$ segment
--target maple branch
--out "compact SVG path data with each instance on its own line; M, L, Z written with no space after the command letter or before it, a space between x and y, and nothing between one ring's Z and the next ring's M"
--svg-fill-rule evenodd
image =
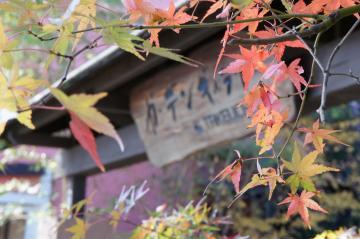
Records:
M44 38L41 36L40 36L32 31L32 30L29 29L28 31L28 35L29 34L35 37L41 41L50 41L55 40L59 37L57 36L56 36L48 38Z
M245 19L236 20L228 21L221 21L205 23L188 24L182 25L145 25L123 24L116 24L101 26L70 32L73 34L81 33L96 30L101 30L112 27L126 28L130 28L134 30L138 30L161 29L171 29L169 30L178 29L190 29L207 28L222 27L230 25L233 25L241 23L246 23L258 21L264 21L273 20L276 18L273 16L264 16L266 17L261 17ZM324 19L324 15L314 14L282 14L277 16L282 19L297 18L312 18L318 20Z
M321 63L320 61L309 46L304 40L302 36L300 36L298 32L294 29L296 28L291 28L284 23L278 16L271 7L268 3L263 0L261 0L262 2L265 6L272 14L272 15L276 17L276 19L280 22L280 26L281 25L290 32L293 33L296 38L297 39L302 42L305 47L311 55L316 63L317 63L321 71L324 72L324 68ZM280 171L280 166L279 169Z
M65 70L64 74L59 83L57 87L61 86L67 79L67 77L69 73L71 66L75 58L82 53L87 50L95 48L97 46L97 42L102 38L102 36L98 36L91 42L82 48L80 49L72 55L70 56L72 57L68 58L69 60Z
M15 52L26 51L35 51L44 53L49 54L51 54L60 57L67 58L71 58L74 56L64 54L50 50L38 48L19 48L17 49L7 49L2 51L5 53Z
M332 76L344 76L352 79L356 81L357 84L360 84L360 76L357 76L352 73L353 72L347 73L336 73L338 72L334 73L330 72L329 73L330 78Z
M312 25L311 27L300 32L291 31L281 35L269 38L259 38L253 39L243 38L239 38L236 40L239 44L256 45L266 45L280 42L289 41L293 41L298 39L297 37L299 36L303 38L307 37L326 31L339 21L344 18L352 15L356 13L360 12L360 5L356 5L348 8L343 8L333 12L329 15L321 22L317 24Z
M329 71L330 71L331 66L336 54L344 43L353 32L360 23L360 19L357 19L357 20L352 26L342 39L340 40L331 53L325 69L323 72L323 81L321 95L321 102L319 107L317 110L318 115L319 113L320 121L324 123L325 121L325 114L326 100L327 86L330 75Z
M277 95L275 96L280 99L291 98L289 97L300 95L304 93L305 91L306 90L302 90L294 93L290 93L284 96L281 96Z
M289 142L296 130L301 116L304 109L305 103L307 97L308 91L312 82L314 78L315 72L315 59L313 58L309 80L304 90L304 96L301 103L295 122L290 132L290 133L282 147L276 156L277 159L280 159L280 157L284 151ZM322 32L321 32L317 34L314 44L314 54L316 55L317 50L320 39Z
M313 75L314 66L315 62L316 62L322 73L324 69L320 61L317 57L315 53L298 33L294 28L292 29L285 24L282 20L283 19L278 18L277 14L274 12L269 4L263 0L261 0L263 3L277 20L278 20L283 27L289 30L289 32L293 32L293 33L298 40L302 42L310 54L312 55L313 59L311 74L309 81L305 89L304 88L305 95L309 86L310 86ZM302 108L304 104L305 100L305 96L304 96L296 121L290 135L284 145L284 146L280 151L279 156L283 151L290 140L295 131L303 109ZM280 157L276 157L277 167L277 171L280 176L282 172L280 165ZM314 45L315 51L317 47L317 41Z

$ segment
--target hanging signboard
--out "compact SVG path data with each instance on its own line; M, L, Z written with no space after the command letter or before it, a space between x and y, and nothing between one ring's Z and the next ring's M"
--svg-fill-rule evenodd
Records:
M213 80L213 72L219 49L218 42L203 47L195 52L192 58L200 60L204 65L197 68L179 64L163 65L162 69L153 75L133 91L131 97L131 111L138 128L140 135L144 142L149 160L157 166L162 166L168 163L183 159L187 156L195 152L220 143L244 137L255 131L247 128L250 122L246 115L246 108L237 106L243 97L243 87L240 74L219 75ZM294 104L292 99L286 99L285 103L290 106ZM226 66L229 62L224 58L222 66Z

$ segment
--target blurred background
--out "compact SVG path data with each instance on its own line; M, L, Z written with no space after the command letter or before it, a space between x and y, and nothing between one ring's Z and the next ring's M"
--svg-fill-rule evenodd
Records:
M286 192L276 189L272 201L267 200L267 187L258 187L248 192L229 209L228 206L235 192L229 179L212 185L205 200L207 204L221 216L229 216L230 224L221 227L221 235L238 234L242 236L251 235L251 238L311 238L324 231L360 226L360 133L360 101L354 101L328 109L329 128L342 130L338 134L338 138L352 147L348 147L337 144L328 144L321 160L328 165L339 168L340 172L323 174L314 180L323 195L320 199L320 204L329 211L328 215L311 212L312 230L306 230L298 216L285 220L286 207L279 207L275 204L282 200ZM91 227L88 238L100 238L101 235L124 236L129 234L160 205L164 204L169 208L175 208L180 205L185 205L192 200L197 201L201 199L205 187L214 176L234 159L233 149L239 149L244 157L250 157L256 154L258 149L251 138L237 141L195 154L188 159L158 169L147 161L107 171L106 173L96 173L86 178L85 195L93 199L86 207L86 212L90 218L97 212L113 208L124 186L134 185L138 188L146 179L149 190L136 204L127 216L126 223L119 222L114 232L107 222L101 222ZM57 216L62 215L61 211L70 201L73 187L63 178L54 180L52 176L57 164L60 153L58 149L23 146L6 150L2 152L2 167L0 195L0 239L31 238L70 238L70 234L64 230L56 233ZM250 163L242 173L242 186L249 181L252 174L256 169L256 161ZM310 114L301 121L301 125L310 125L316 115ZM263 166L271 166L272 162L263 162ZM292 158L289 153L285 158ZM278 138L280 144L283 137ZM62 227L67 228L66 222Z

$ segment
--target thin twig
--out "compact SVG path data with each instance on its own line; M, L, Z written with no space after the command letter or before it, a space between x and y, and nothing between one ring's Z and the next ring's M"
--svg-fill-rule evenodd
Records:
M318 115L319 113L320 121L324 123L325 121L325 112L326 102L327 86L330 74L329 73L332 63L335 57L335 56L341 47L348 38L360 23L360 19L357 19L357 20L352 26L342 39L339 42L332 51L327 63L325 70L323 72L323 79L321 95L321 101L320 106L317 110Z
M317 24L315 24L308 28L300 32L295 32L291 31L281 35L269 38L240 38L236 40L241 44L250 45L265 45L270 44L287 41L292 41L297 40L299 36L303 38L315 35L321 32L323 32L331 28L335 24L344 18L352 15L355 13L360 12L360 5L356 5L348 8L343 8L338 10L327 16L325 20Z
M73 56L64 54L57 52L56 52L52 50L37 48L18 48L16 49L7 49L3 50L4 53L19 52L33 51L40 52L48 54L53 55L64 58L73 58Z
M102 37L103 36L99 36L96 38L91 42L82 48L80 49L76 52L70 57L67 59L69 59L64 74L59 83L57 87L61 86L67 79L71 66L75 58L82 53L87 50L95 48L97 45L97 43Z
M297 128L297 126L298 124L303 111L308 92L310 86L312 81L313 81L315 73L315 61L313 58L309 80L304 90L304 96L301 103L300 108L297 115L295 122L293 125L289 135L286 140L282 147L278 153L276 157L276 158L280 158L281 155L284 151L289 142ZM314 54L316 55L318 45L320 40L321 35L321 31L317 36L314 43Z
M357 76L352 73L353 72L347 73L338 73L336 72L334 73L331 72L329 73L330 77L335 76L344 76L352 79L356 81L358 85L359 83L360 85L360 76Z
M294 35L295 38L302 42L305 47L312 57L317 64L321 71L324 72L324 68L321 63L317 56L316 56L311 48L305 41L303 38L303 36L293 28L288 27L282 20L282 19L278 17L278 16L273 10L269 4L262 0L263 3L269 10L273 15L280 23L280 25L281 25ZM327 22L328 21L333 21L334 23L332 24L335 24L336 15L337 17L338 13L337 12L333 12L326 21L324 21L321 23L319 24L323 24ZM322 32L328 30L324 28L322 31ZM317 26L315 24L312 28L317 29L313 27ZM326 26L326 25L327 24L323 25Z
M41 36L40 36L32 31L33 30L28 30L28 34L29 34L35 37L41 41L50 41L55 40L59 37L58 36L54 36L49 38L45 38Z

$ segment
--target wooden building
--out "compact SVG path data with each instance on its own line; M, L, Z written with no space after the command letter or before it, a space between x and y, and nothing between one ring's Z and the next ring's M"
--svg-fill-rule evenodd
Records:
M179 35L171 31L164 31L159 35L162 46L174 49L181 49L180 53L204 63L202 67L194 68L154 56L150 57L144 62L114 46L109 48L72 72L62 88L66 93L93 93L105 91L110 95L97 105L98 109L108 116L117 129L125 144L125 151L121 153L115 141L105 136L97 136L97 142L99 153L107 170L119 169L123 167L142 163L150 158L152 163L159 166L184 158L193 153L221 143L245 137L250 133L246 128L247 119L241 109L233 108L241 97L239 77L226 78L222 76L212 80L213 67L221 47L220 43L223 33L223 29L183 29ZM63 148L63 156L54 178L66 178L73 189L72 204L84 198L86 178L100 172L87 154L67 132L69 118L66 112L34 110L33 119L37 129L32 131L12 121L4 134L12 144L28 144ZM348 102L355 99L360 99L360 86L352 79L338 76L330 78L328 97L329 106ZM338 54L334 62L335 71L348 72L350 67L354 74L360 75L359 60L360 48L358 43L360 39L360 32L355 32ZM331 48L337 43L353 19L345 19L324 36L319 50L320 60L326 60ZM285 60L291 60L300 57L307 77L311 59L304 50L288 49ZM311 112L318 108L320 96L320 89L313 89L306 105L306 112ZM45 99L48 104L58 104L54 99L45 92L37 96L36 100ZM298 102L294 99L288 103L298 107ZM322 75L317 75L317 83L321 83Z

